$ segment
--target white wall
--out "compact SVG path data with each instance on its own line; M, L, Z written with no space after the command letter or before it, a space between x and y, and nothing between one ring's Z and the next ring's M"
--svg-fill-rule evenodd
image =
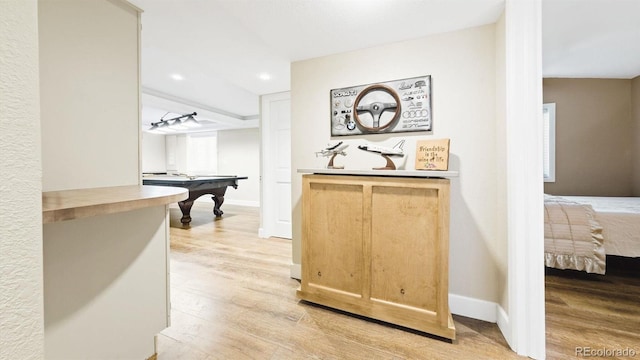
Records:
M260 137L258 127L249 129L229 130L217 131L217 175L228 175L247 176L248 180L239 180L238 189L228 188L225 197L225 203L248 206L260 206ZM156 135L166 139L166 147L165 168L168 172L187 173L187 135L182 134L178 135ZM144 157L149 156L148 151L157 151L161 146L153 140L154 144L148 148L145 144L146 133L143 137L143 167L148 161ZM211 202L210 197L202 196L197 202ZM158 161L158 165L161 160L158 156L154 161Z
M165 138L166 156L166 168L168 173L187 173L187 134L180 134L178 135L160 135Z
M260 202L260 135L258 127L249 129L218 131L218 174L227 175L247 176L248 180L240 180L239 185L237 189L228 189L225 195L225 203L252 206L259 206Z
M42 142L43 186L44 191L124 185L134 185L139 183L139 142L140 122L139 118L138 33L137 12L122 1L71 1L39 0L39 34Z
M166 143L164 135L155 134L144 132L142 132L141 156L142 168L142 173L151 172L166 172L167 170Z
M336 55L296 62L292 64L292 149L292 169L320 167L326 165L326 159L316 159L314 153L331 141L329 130L329 89L425 75L432 75L433 135L411 133L338 138L350 144L346 158L337 158L337 162L354 169L366 169L380 164L381 158L356 149L356 145L368 141L392 145L400 138L406 138L407 168L411 170L415 153L415 141L419 139L451 138L450 170L457 170L461 175L451 181L450 286L450 292L457 295L498 303L507 284L499 281L499 258L505 256L506 241L503 230L498 229L497 146L500 141L497 137L496 82L496 28L494 24L402 42ZM301 175L294 173L292 181L293 231L293 262L300 264L301 216Z
M0 274L0 359L44 359L43 269L42 248L40 121L38 71L37 1L33 0L0 1L0 95L0 184Z

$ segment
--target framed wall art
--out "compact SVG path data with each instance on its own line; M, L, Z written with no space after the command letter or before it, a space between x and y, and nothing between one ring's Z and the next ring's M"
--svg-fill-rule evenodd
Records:
M343 136L382 133L390 133L424 131L431 131L432 127L431 106L431 75L418 77L330 90L331 110L331 136Z

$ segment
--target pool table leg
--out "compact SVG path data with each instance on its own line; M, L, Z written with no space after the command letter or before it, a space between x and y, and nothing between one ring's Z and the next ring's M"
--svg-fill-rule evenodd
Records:
M214 202L214 207L213 212L216 217L219 217L223 215L223 211L220 208L224 201L224 195L217 195L217 194L211 197Z
M185 201L182 201L178 202L178 204L180 208L183 215L181 219L181 223L184 224L188 224L190 223L192 219L190 215L190 211L193 205L193 200L189 201L189 200Z

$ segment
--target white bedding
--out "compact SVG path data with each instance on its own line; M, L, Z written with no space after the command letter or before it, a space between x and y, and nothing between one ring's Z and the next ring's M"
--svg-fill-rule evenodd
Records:
M596 219L603 228L604 246L607 255L615 255L629 257L640 257L640 197L594 197L572 196L562 196L563 198L580 203L591 205L596 213Z
M545 194L544 209L545 227L544 231L545 251L545 266L553 268L578 270L590 273L605 274L606 259L602 227L597 221L595 212L590 205L569 200L564 197L549 196Z

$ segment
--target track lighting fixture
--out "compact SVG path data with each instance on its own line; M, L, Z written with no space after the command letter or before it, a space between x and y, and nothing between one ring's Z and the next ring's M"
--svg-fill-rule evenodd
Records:
M178 131L183 130L194 128L202 126L194 117L198 114L195 112L183 115L169 119L164 119L164 115L159 122L151 123L151 127L147 131L152 133L161 134L166 134Z

